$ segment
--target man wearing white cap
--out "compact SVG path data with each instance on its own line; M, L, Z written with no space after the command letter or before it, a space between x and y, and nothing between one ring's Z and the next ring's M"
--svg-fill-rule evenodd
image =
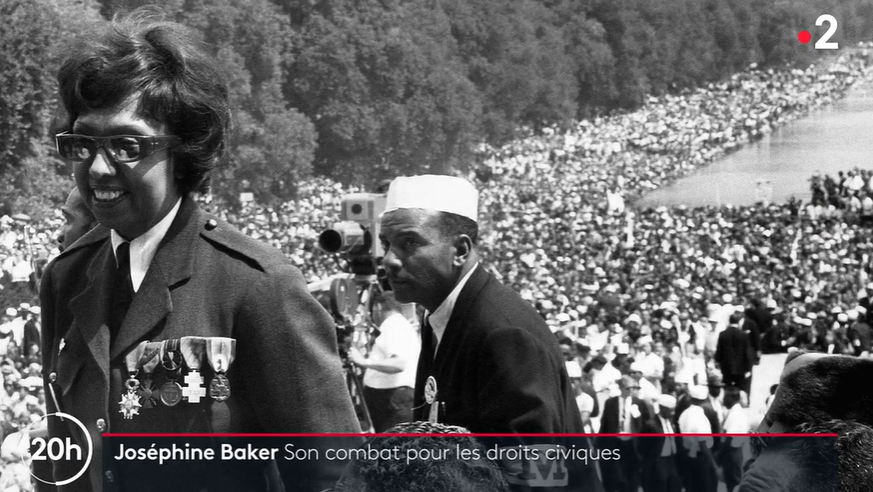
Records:
M467 180L447 176L426 175L398 178L391 182L381 223L380 237L385 253L383 262L388 280L399 302L419 302L426 310L421 332L422 346L415 385L414 418L462 426L476 433L548 433L581 432L581 420L558 343L541 316L515 292L501 284L480 265L476 249L478 192Z
M685 458L683 469L684 473L685 490L699 492L715 492L718 486L716 466L712 450L714 443L713 436L691 435L682 437L682 445ZM692 400L692 405L682 413L679 419L679 432L686 434L712 434L713 430L709 419L706 414L703 406L708 396L707 386L697 385L690 388L689 394Z

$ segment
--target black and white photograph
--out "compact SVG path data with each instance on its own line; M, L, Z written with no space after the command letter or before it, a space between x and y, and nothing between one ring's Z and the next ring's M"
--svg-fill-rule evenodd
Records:
M176 490L198 492L527 491L657 492L873 491L873 181L873 3L855 0L0 0L0 306L0 492Z

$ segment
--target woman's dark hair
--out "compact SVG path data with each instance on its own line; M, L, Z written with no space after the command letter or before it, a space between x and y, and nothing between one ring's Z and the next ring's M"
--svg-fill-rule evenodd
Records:
M169 133L179 137L182 142L171 150L175 166L176 182L182 193L208 190L210 173L225 154L231 126L228 90L225 79L214 58L210 55L197 32L180 24L164 20L164 14L158 9L152 7L138 9L126 15L118 15L103 27L86 35L72 46L58 73L60 96L67 115L67 130L71 130L80 114L118 105L133 97L138 99L138 115L167 125Z

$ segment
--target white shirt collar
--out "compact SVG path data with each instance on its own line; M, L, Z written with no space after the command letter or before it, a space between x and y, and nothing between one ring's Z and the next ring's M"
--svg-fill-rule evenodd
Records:
M430 324L437 341L437 347L443 335L451 316L460 293L463 288L480 262L477 261L467 274L461 279L452 291L434 312L430 314L426 313L426 319Z
M131 279L134 291L138 290L156 253L158 246L165 236L179 210L181 202L181 197L168 214L144 234L130 241L130 257ZM114 254L117 250L118 246L127 241L118 234L115 230L111 230L111 242Z

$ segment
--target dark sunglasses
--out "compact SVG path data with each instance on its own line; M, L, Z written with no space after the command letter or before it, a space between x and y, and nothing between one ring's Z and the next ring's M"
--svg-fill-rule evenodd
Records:
M180 142L179 137L172 135L154 135L150 136L132 135L118 135L103 137L99 137L66 133L62 133L55 136L58 153L65 159L78 162L83 162L93 158L97 153L98 149L102 147L113 160L120 163L128 163L142 160L156 151L172 147Z

